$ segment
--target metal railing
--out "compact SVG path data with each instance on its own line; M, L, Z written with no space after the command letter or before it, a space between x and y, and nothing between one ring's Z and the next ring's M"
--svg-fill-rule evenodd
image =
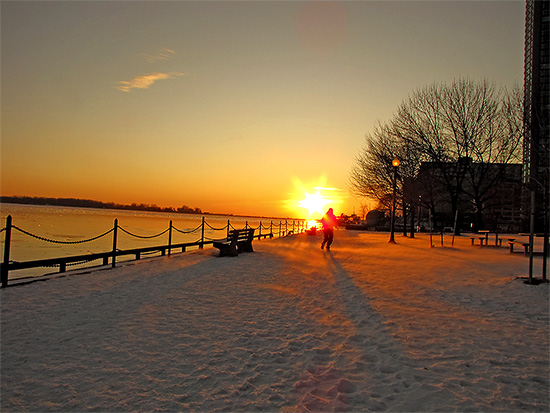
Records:
M128 256L134 256L135 261L141 259L142 255L158 253L162 255L170 255L172 251L180 249L183 253L189 248L195 246L202 250L207 245L225 239L231 229L236 229L228 219L227 224L220 228L212 227L202 216L202 222L195 228L187 231L176 228L170 219L169 227L161 232L153 235L141 235L135 234L118 225L118 219L114 220L113 228L94 237L76 241L64 241L52 239L29 232L13 224L12 216L8 215L6 219L6 226L0 229L0 233L5 232L4 257L1 267L0 274L1 288L8 287L9 272L13 271L41 267L59 267L59 273L65 272L68 266L82 265L92 261L101 260L103 266L108 266L110 258L112 268L116 267L117 257ZM41 241L58 244L82 244L100 239L112 233L112 249L107 251L77 255L26 261L16 261L10 260L11 237L14 230ZM253 237L258 239L273 238L277 233L279 238L290 233L294 234L304 232L306 228L306 222L302 220L282 221L275 225L272 219L269 225L263 225L261 220L257 227L250 226L246 220L244 229L254 229L258 231ZM121 250L117 248L118 234L119 230L134 238L147 239L157 238L168 233L168 240L167 244ZM172 236L174 231L183 234L189 234L200 233L200 238L193 242L178 243L172 244ZM226 231L223 238L211 238L205 236L205 229L216 231Z

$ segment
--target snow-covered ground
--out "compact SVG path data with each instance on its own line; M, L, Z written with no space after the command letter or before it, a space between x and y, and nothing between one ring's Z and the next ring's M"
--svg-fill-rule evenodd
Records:
M388 234L336 231L332 252L320 251L320 237L302 235L254 242L256 253L224 258L216 258L217 250L209 249L125 264L115 269L99 270L1 290L1 411L28 411L422 411L549 411L549 284L527 285L517 276L527 276L528 260L521 254L510 255L507 248L472 248L469 238L458 238L454 247L430 247L426 235L411 239L396 235L397 245L387 244ZM535 260L536 276L540 277L541 257Z

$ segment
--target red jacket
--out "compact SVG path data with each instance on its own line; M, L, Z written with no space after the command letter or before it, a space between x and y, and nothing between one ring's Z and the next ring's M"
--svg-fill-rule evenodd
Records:
M324 230L325 229L332 229L336 224L337 223L336 218L332 211L332 209L331 209L322 217L321 222Z

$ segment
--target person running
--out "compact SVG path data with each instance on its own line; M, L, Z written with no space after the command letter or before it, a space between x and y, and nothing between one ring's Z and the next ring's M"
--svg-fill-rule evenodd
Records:
M325 245L326 245L328 251L333 241L334 236L334 232L333 228L336 226L337 222L332 208L329 208L326 214L322 217L321 221L323 228L324 239L321 245L321 249L324 249Z

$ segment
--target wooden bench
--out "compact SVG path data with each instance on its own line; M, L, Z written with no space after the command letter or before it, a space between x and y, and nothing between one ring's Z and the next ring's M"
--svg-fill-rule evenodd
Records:
M479 237L473 236L475 237L470 237L471 241L471 245L474 247L476 238L479 239L480 246L489 246L489 231L485 230L481 231L478 231L481 233L486 235L484 235ZM495 247L499 247L502 246L502 239L500 238L498 233L495 233Z
M486 241L486 237L485 236L483 237L477 237L478 238L480 242L480 246L482 246L484 245L484 241ZM471 245L473 246L475 245L475 241L476 237L472 237L471 238Z
M518 244L523 246L524 248L524 254L527 256L529 253L529 243L527 242L528 243L517 241L511 241L509 240L508 242L510 250L510 254L514 252L514 244Z
M239 253L244 252L253 252L252 243L255 229L250 228L248 229L237 229L229 231L227 239L213 242L213 247L220 249L220 256L238 256Z

